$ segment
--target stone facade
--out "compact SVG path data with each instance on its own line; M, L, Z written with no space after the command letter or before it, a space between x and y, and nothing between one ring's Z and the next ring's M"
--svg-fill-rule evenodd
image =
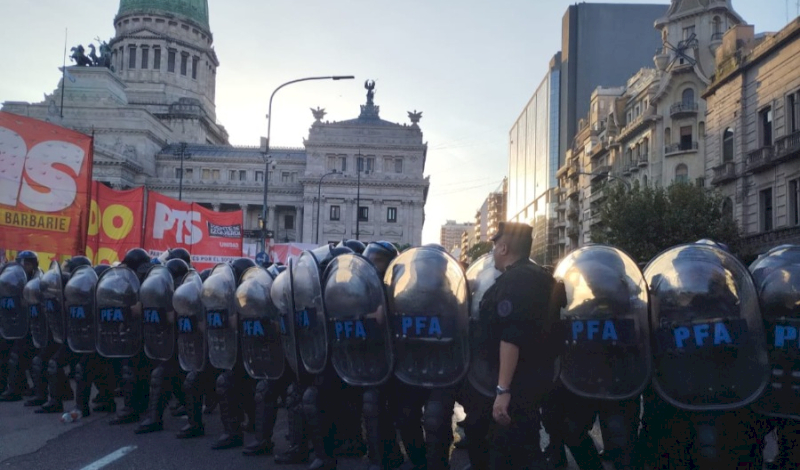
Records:
M268 177L266 229L273 233L273 241L312 243L354 238L420 245L429 180L423 176L427 151L419 125L422 112L409 113L410 124L398 124L381 119L371 90L358 118L337 122L321 122L324 112L316 111L304 148L270 148L268 159L263 148L229 146L227 130L216 122L215 94L218 60L209 26L207 0L121 0L119 12L114 20L116 35L107 43L113 51L112 68L68 66L63 82L40 103L4 102L2 110L43 120L95 136L93 178L119 190L143 185L174 198L196 202L215 211L243 210L247 253L254 255L260 238L259 221L264 205L264 174ZM356 171L358 158L362 157L363 171ZM356 221L357 207L361 207L361 220ZM322 178L336 168L338 173Z
M717 65L715 79L704 95L708 103L707 147L709 157L705 163L706 179L726 197L723 208L739 222L750 252L755 254L782 243L800 243L800 73L800 19L796 19L776 34L754 36L752 26L740 26L729 31L724 36L722 46L717 52Z

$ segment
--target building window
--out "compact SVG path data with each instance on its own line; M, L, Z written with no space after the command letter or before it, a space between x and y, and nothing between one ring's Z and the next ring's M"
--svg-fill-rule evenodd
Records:
M296 174L295 172L282 172L281 175L281 182L286 183L294 183Z
M723 200L722 209L722 214L724 218L731 219L733 218L733 204L730 198L726 198Z
M772 124L773 119L771 107L767 107L759 112L759 123L761 142L761 146L764 147L772 145L773 141L773 132Z
M682 93L682 103L685 104L690 104L694 103L694 90L691 88L686 88Z
M239 181L246 181L246 170L239 170Z
M759 198L761 217L761 228L764 232L773 230L773 212L772 187L759 192Z
M369 208L365 206L359 206L358 209L358 220L364 222L368 221L369 219Z
M375 162L375 157L358 157L358 163L359 171L364 172L374 172Z
M136 65L136 46L130 46L129 49L129 69L135 69Z
M649 152L649 138L645 137L642 142L641 147L641 156L640 160L645 160L645 162L648 158Z
M180 71L181 75L187 75L188 65L188 61L189 55L185 52L181 54L181 58Z
M395 173L403 173L403 159L401 158L396 158L394 162L395 169Z
M671 139L671 131L670 127L666 127L664 130L664 142L665 146L668 146L672 144Z
M236 179L236 170L229 170L229 180L231 181L235 181Z
M642 186L645 187L648 185L648 180L647 175L643 175L642 180Z
M684 40L688 40L690 38L694 35L695 35L695 27L693 24L692 26L684 27L683 30L683 35L682 39Z
M168 72L172 72L173 73L175 72L176 58L176 50L172 49L168 49Z
M682 126L680 129L680 146L681 150L691 150L693 147L693 143L692 126Z
M336 170L337 168L336 161L336 157L334 156L328 156L327 159L327 170L329 171Z
M730 127L724 130L723 137L722 162L729 162L733 160L734 152L734 135L733 131Z
M722 35L722 25L721 20L719 16L715 16L712 20L712 40L716 40L721 39Z
M141 68L144 69L148 69L149 67L149 48L145 47L142 47L141 56Z
M396 223L397 221L397 208L395 207L388 207L387 210L387 222L390 223Z
M786 117L787 119L788 133L793 133L800 130L800 92L796 92L787 96Z
M288 230L293 230L294 228L294 215L290 215L288 214L284 216L284 228Z
M119 68L121 72L124 68L124 47L120 47L119 50Z
M687 165L683 164L676 165L675 174L675 183L688 183L688 169Z
M347 157L343 156L337 158L339 158L339 170L343 172L347 171Z
M220 170L218 169L203 169L202 172L202 180L219 180L220 178Z
M259 182L263 182L264 180L264 172L262 171L256 171L255 174L255 181Z
M156 70L160 70L161 66L161 48L159 47L154 47L153 50L153 68Z
M181 170L180 168L176 168L175 171L175 177L176 179L180 179L181 177Z
M788 209L789 213L787 218L790 225L795 226L800 225L800 179L794 179L789 182L788 201Z
M193 56L192 61L192 77L193 79L197 79L197 75L199 62L200 58L196 56Z
M331 221L339 221L340 219L340 206L338 205L331 205L330 208L330 215L329 217Z

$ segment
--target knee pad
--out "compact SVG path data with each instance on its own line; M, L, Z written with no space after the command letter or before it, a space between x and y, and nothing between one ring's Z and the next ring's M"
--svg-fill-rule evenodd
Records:
M43 371L43 361L41 357L37 355L33 358L31 366L32 371L32 375L41 375Z
M269 385L267 380L260 380L256 386L254 395L254 399L256 403L263 403L266 399L266 397L269 391Z
M303 395L302 400L302 405L303 409L307 416L315 414L318 412L318 389L312 386L307 388Z
M123 382L133 382L135 379L135 372L131 366L126 364L122 366L121 371L121 378Z
M57 361L53 359L49 359L48 364L47 371L48 375L56 375L59 368L58 365Z
M84 380L85 380L85 372L84 367L85 367L82 363L78 363L75 367L75 369L74 378L76 382L80 382Z
M163 381L165 374L165 369L163 365L160 365L152 370L150 378L151 383L155 385L160 385Z
M363 399L363 413L365 417L370 417L374 418L379 416L380 412L380 394L378 390L374 388L364 390Z
M696 430L696 434L694 446L699 455L706 459L716 459L719 455L719 450L718 431L714 426L708 425L699 425Z
M199 381L199 377L200 373L192 371L188 373L184 381L183 386L183 390L185 394L192 394L198 392Z
M302 400L302 396L299 387L295 384L291 384L287 387L286 394L286 406L287 410L297 409L296 408L301 405Z
M9 355L8 364L11 366L15 366L19 364L19 353L13 350L12 351Z
M229 371L225 371L218 376L216 382L216 391L218 395L222 396L226 394L230 390L232 383L232 379Z

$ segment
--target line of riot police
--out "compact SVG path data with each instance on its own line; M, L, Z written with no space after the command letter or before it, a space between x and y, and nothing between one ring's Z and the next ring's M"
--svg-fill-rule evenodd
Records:
M490 253L465 269L439 246L415 247L400 253L388 242L361 243L353 240L306 251L286 265L258 266L245 257L200 273L191 268L187 252L174 250L156 267L142 249L132 250L119 267L92 266L81 256L39 272L34 253L24 252L0 272L0 359L8 364L2 401L17 401L25 390L25 370L30 368L34 397L26 402L46 412L61 411L70 394L65 367L74 372L76 407L87 415L92 383L97 388L96 409L113 410L115 385L121 389L125 405L111 423L139 422L136 433L160 431L171 394L189 419L178 438L203 436L202 410L218 400L224 432L212 446L219 449L242 446L245 420L257 437L243 449L246 455L270 454L280 396L287 409L289 448L275 456L276 463L304 463L313 445L312 469L336 469L337 457L367 454L370 470L400 467L406 457L414 468L449 469L454 402L465 404L468 455L474 469L495 467L487 440L492 428L491 409L498 378L498 360L480 342L481 300L498 276ZM606 459L617 468L761 468L763 436L774 428L780 437L779 468L795 468L800 458L800 247L785 246L772 249L747 268L719 244L703 241L667 249L641 269L627 254L613 247L592 244L570 253L555 269L554 347L558 348L557 372L539 406L550 443L542 467L566 466L566 448L581 469L598 469ZM589 432L598 420L605 449L601 457Z

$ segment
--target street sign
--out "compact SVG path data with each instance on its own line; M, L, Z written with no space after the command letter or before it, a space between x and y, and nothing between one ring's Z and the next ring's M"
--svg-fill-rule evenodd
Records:
M257 254L255 259L257 264L263 266L269 263L269 255L265 252L262 251Z

